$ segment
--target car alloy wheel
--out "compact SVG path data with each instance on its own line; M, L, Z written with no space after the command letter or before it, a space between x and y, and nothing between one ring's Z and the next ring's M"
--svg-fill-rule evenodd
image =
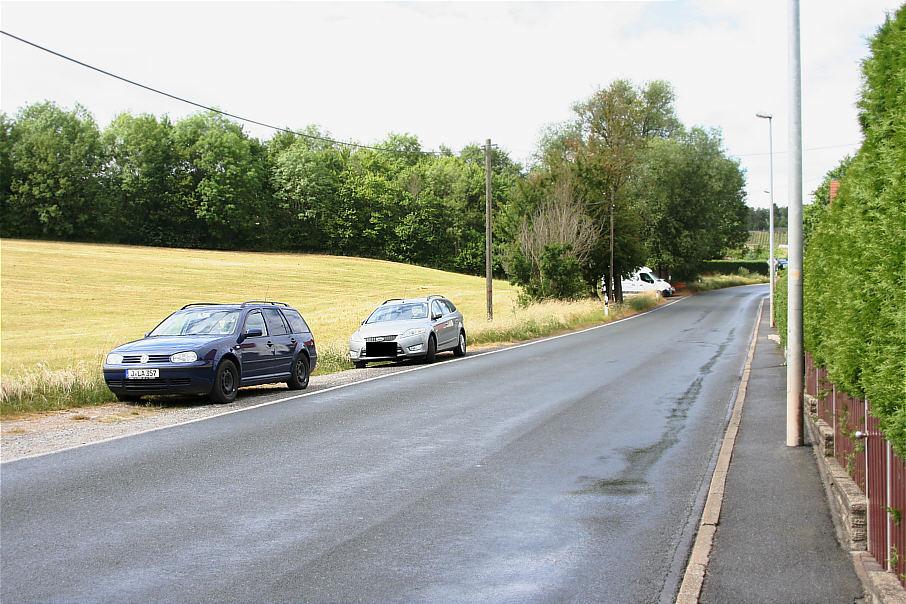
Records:
M458 345L454 350L454 356L459 357L463 357L466 353L466 340L464 331L460 331Z

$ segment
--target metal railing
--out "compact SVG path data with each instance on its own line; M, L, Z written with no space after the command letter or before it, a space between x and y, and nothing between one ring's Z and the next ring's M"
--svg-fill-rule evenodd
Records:
M806 391L817 399L816 415L834 429L834 456L868 498L868 550L881 565L895 574L901 584L906 585L906 462L896 454L880 429L880 421L871 414L869 400L855 398L837 389L828 379L825 368L815 367L810 354L806 353Z

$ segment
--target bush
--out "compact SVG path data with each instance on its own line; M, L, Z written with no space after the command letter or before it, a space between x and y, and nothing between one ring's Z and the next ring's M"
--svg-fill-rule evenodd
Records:
M751 274L758 274L766 276L769 274L767 261L707 261L702 264L701 269L701 274L724 274L728 275L737 274L744 274L739 271L743 268Z

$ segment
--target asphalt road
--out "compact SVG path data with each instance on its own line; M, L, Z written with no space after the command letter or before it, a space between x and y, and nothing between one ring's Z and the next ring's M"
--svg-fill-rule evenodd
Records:
M301 601L462 602L647 602L672 601L679 584L715 455L739 379L759 304L767 286L735 288L691 297L633 318L586 331L445 362L210 419L53 454L0 465L0 598L4 602L297 602Z

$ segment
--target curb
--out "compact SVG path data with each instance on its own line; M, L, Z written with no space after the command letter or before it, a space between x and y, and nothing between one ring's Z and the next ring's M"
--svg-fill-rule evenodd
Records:
M724 498L726 480L730 462L738 433L756 344L764 305L763 298L759 307L756 321L744 368L732 413L720 450L696 538L675 604L694 604L698 602L710 556Z

